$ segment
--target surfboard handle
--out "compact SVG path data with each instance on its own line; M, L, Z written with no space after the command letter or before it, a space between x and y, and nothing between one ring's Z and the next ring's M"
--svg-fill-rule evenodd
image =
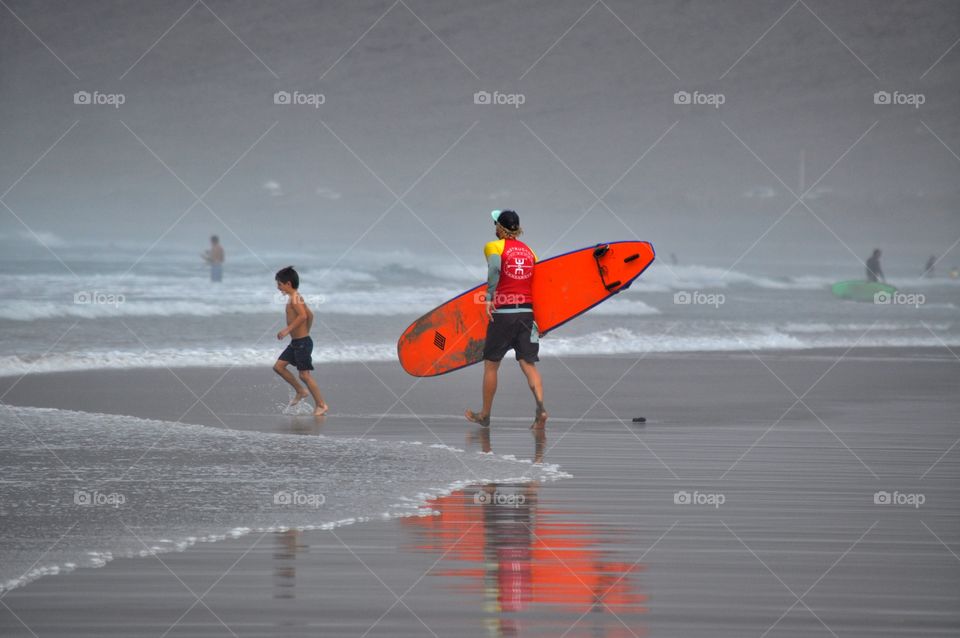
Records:
M624 259L624 263L628 263L633 261L639 258L640 255L638 253L630 256Z
M601 280L602 285L609 291L613 290L621 284L620 280L609 283L608 284L605 278L604 269L600 262L600 258L606 255L609 250L609 245L603 245L596 247L593 253Z

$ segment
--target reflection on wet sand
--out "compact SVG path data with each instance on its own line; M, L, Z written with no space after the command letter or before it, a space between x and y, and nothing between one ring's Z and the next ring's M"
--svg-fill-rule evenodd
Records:
M493 635L507 636L520 635L525 615L537 615L536 627L544 630L543 613L549 613L558 635L571 628L570 636L586 631L595 636L638 636L646 632L638 616L646 613L647 596L637 592L633 573L644 569L644 564L613 560L612 552L601 547L609 530L602 531L573 512L540 508L538 501L538 484L490 484L464 489L430 503L440 516L403 519L402 524L413 533L415 550L439 554L438 566L429 573L447 581L457 590L482 597L486 625ZM468 435L468 445L475 444L488 453L491 449L489 428L480 428ZM535 458L540 463L545 443L545 430L534 430Z
M309 547L301 542L302 531L292 529L282 532L278 532L273 535L276 543L273 554L274 562L274 599L296 598L296 569L295 562L298 553L302 552Z
M302 543L302 531L291 529L281 532L277 532L273 535L277 543L273 555L275 560L274 575L274 598L281 599L296 598L296 561L297 555L310 547ZM314 436L319 434L326 419L323 415L298 416L290 420L290 433L307 436Z
M290 420L290 430L292 434L307 435L316 435L320 433L322 427L326 420L326 415L315 415L303 416L297 415Z

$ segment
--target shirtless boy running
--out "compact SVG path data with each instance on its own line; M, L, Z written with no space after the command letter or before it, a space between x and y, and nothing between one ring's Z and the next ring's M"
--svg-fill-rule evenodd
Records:
M298 291L299 285L299 275L291 265L277 272L275 277L278 290L288 297L285 309L287 326L276 335L279 341L291 335L291 342L279 357L273 367L274 371L293 387L296 394L289 405L295 405L308 396L312 396L315 403L314 416L322 416L329 410L311 373L314 368L312 364L312 356L313 342L309 334L315 316L306 304L302 296ZM307 389L300 385L294 376L286 367L291 364L295 365L299 372L299 377Z

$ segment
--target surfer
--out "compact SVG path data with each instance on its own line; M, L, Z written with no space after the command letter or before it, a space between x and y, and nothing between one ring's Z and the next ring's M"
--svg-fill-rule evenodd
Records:
M874 250L870 258L866 262L866 277L868 282L875 282L882 280L885 284L886 278L880 266L881 249L874 249Z
M211 245L210 249L202 254L203 259L210 265L210 277L212 282L222 282L222 266L225 259L224 249L220 243L218 235L213 235L210 239Z
M299 275L291 265L277 272L275 277L278 290L288 297L285 309L287 326L276 335L279 341L290 335L292 340L273 366L274 371L293 387L295 394L289 405L295 405L308 396L312 396L315 403L314 416L321 416L329 410L311 373L314 368L312 364L313 341L309 334L314 317L299 291ZM298 369L300 379L307 389L299 384L287 367L292 363Z
M536 402L535 421L531 427L544 427L548 417L543 401L542 379L536 365L539 349L539 332L533 314L532 286L536 254L518 238L523 233L517 213L511 210L494 210L492 214L497 239L486 244L483 251L488 265L488 282L485 303L489 320L483 354L484 365L483 386L483 406L480 412L466 410L465 415L469 421L489 427L493 399L497 388L499 366L507 351L512 348Z

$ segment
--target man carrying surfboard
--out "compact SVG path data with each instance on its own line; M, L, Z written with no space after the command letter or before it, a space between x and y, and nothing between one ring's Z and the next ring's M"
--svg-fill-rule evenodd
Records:
M508 350L512 349L536 401L535 421L531 427L543 427L548 417L543 401L542 379L536 365L539 349L539 330L534 320L532 288L536 255L526 244L518 239L523 232L517 213L511 210L493 210L492 214L497 239L486 244L483 251L488 265L488 278L485 302L487 315L489 319L484 347L483 406L480 412L466 410L465 415L468 420L483 426L489 426L491 409L497 387L499 366Z

